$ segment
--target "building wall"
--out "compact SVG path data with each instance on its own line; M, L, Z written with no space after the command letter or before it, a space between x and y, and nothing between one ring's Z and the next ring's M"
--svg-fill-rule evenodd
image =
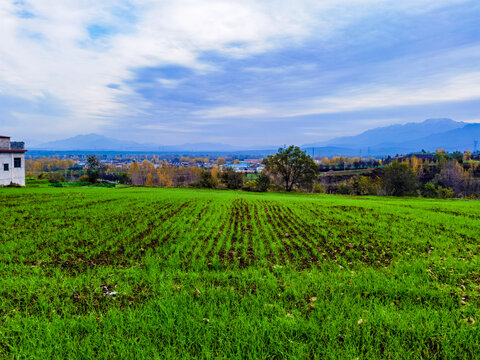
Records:
M10 139L8 138L0 138L0 149L10 149Z
M25 155L22 153L0 153L0 186L6 186L12 183L20 185L25 187ZM21 168L14 168L14 158L21 158ZM4 164L9 163L9 171L4 171Z

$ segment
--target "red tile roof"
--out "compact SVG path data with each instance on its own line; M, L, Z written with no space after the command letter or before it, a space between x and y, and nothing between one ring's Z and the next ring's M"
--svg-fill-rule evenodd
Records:
M6 138L10 139L10 137L8 136L4 136L0 135L0 138Z
M24 153L28 151L26 150L18 150L2 149L0 147L0 153Z

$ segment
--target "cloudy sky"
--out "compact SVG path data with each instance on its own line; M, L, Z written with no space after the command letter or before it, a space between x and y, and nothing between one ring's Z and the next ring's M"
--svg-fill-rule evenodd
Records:
M0 133L35 143L89 133L97 133L123 139L162 144L180 144L188 142L218 142L238 145L307 143L360 132L373 127L424 120L433 117L446 117L469 122L480 122L480 2L476 0L235 0L135 0L129 1L115 0L1 0L0 5Z

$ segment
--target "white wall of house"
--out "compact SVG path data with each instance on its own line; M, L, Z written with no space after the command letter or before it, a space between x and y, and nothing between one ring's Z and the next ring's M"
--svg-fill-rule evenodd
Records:
M0 186L6 186L12 183L20 185L25 187L25 157L24 153L2 153L0 149ZM20 159L20 167L15 167L15 161L16 157ZM8 164L8 171L5 171L5 164Z

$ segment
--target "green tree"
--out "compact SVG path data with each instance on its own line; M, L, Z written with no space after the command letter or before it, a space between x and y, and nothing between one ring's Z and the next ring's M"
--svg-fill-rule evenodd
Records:
M429 198L435 198L438 196L436 187L435 186L432 182L428 182L423 186L422 193L423 196Z
M446 162L448 161L448 156L445 150L440 148L436 150L435 154L434 159L437 163L441 165Z
M266 174L260 173L256 180L256 191L261 192L267 192L270 185L270 177Z
M461 151L456 151L451 154L451 158L455 160L460 163L464 162L463 161L463 157L464 157L463 153L459 152Z
M415 172L406 164L394 161L389 165L384 167L384 172L383 179L386 191L388 195L397 196L413 195L418 186L417 178Z
M89 155L87 158L87 175L90 183L95 183L105 171L105 167L104 166L100 161L98 157L94 155Z
M338 186L337 189L337 194L346 195L351 195L353 190L351 186L345 182L344 182Z
M192 185L203 188L208 188L213 189L217 187L217 181L212 175L209 171L202 170L199 176L199 180L195 183Z
M286 191L291 191L295 186L312 184L318 171L318 168L313 159L304 152L298 147L292 145L288 147L279 148L277 154L268 156L263 162L267 171L275 175L279 175L282 179Z
M226 171L222 172L220 178L221 178L221 182L226 185L228 189L238 189L242 188L244 181L244 174L239 172L234 171L232 168L228 168Z

